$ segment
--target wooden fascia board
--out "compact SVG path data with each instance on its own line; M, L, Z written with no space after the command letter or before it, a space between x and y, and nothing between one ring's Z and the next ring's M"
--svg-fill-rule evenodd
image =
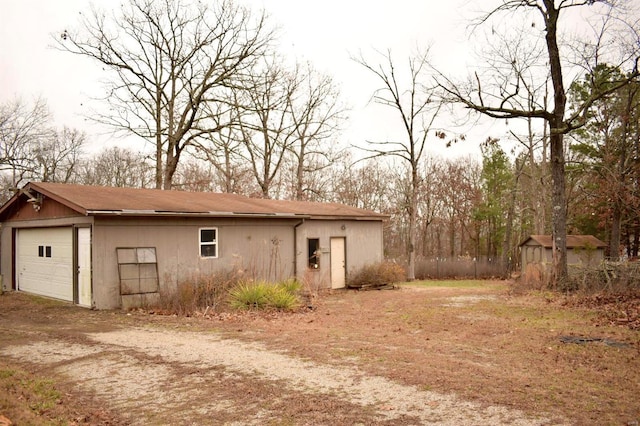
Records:
M59 203L64 205L69 208L84 216L88 216L88 211L83 207L72 202L67 199L56 194L40 187L35 183L29 183L28 187L35 190L46 197L51 199Z
M165 211L143 210L87 210L87 215L94 216L129 217L201 217L206 218L210 217L227 218L247 218L270 219L308 219L310 215L292 214L265 214L226 212L181 212Z

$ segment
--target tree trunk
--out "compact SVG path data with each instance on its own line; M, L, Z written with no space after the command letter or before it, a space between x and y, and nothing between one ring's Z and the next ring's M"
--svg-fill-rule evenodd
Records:
M622 211L620 206L620 202L616 200L613 206L612 218L610 234L609 249L609 256L610 260L614 261L618 261L620 256L620 252L621 230L621 223Z
M166 163L164 174L163 185L163 190L172 190L172 185L173 177L177 169L179 159L179 155L168 156Z
M415 245L416 241L415 228L415 221L416 223L415 213L411 212L409 219L409 231L408 254L408 262L407 277L408 281L415 280Z
M229 149L225 147L224 154L224 178L225 180L224 185L226 193L233 193L232 177L231 153Z
M412 163L412 173L411 188L409 214L408 245L408 262L407 279L410 281L415 280L415 257L417 212L418 200L418 188L419 182L417 169L417 165L414 160Z
M501 260L502 266L506 276L512 271L511 247L511 243L513 230L513 224L515 212L515 208L517 189L518 179L517 176L511 193L510 202L507 212L504 238L502 244L502 256Z
M161 98L159 92L156 97L155 122L156 127L155 132L156 157L155 166L155 185L156 189L162 189L163 181L163 154L162 131L162 117Z
M453 259L455 255L455 220L452 218L450 222L450 228L449 232L450 232L449 236L450 242L449 240L450 246L450 258Z
M565 188L565 165L563 143L563 134L552 132L550 140L551 149L552 197L552 233L553 255L553 281L556 286L561 285L565 282L568 277L566 237L566 226L567 210Z
M554 104L553 111L548 120L550 127L550 156L552 180L552 233L553 255L553 281L556 286L563 285L568 277L566 238L566 225L567 215L565 177L565 164L563 138L565 124L564 119L566 104L566 94L564 88L559 48L557 42L557 24L560 10L556 8L554 0L544 0L546 32L545 38L548 52L553 90L553 100Z
M298 156L298 162L296 170L296 176L295 199L301 201L305 199L303 188L304 174L304 161L306 153L305 152L305 140L301 138L299 151Z

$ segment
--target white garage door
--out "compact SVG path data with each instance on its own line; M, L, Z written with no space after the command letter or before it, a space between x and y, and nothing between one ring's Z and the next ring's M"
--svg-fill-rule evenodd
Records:
M16 255L17 285L18 290L46 296L67 301L73 301L73 237L72 228L42 228L38 229L18 229L17 234L17 251Z

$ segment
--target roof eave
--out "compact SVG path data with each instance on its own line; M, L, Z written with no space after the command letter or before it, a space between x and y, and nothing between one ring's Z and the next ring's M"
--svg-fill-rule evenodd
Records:
M138 217L142 216L147 217L231 217L254 218L275 218L292 219L309 218L309 215L297 214L254 213L238 212L188 212L166 211L142 210L87 210L87 215L94 216L107 216L130 217Z
M66 198L60 196L41 187L37 183L29 182L28 187L33 189L45 196L73 210L82 215L87 216L88 214L88 210L81 206L70 201Z
M55 194L40 187L36 183L30 182L24 185L22 189L32 189L46 197L59 203L82 215L87 216L87 210L76 204L70 202L66 199L58 196ZM23 191L17 191L8 201L4 203L0 209L0 221L3 221L7 212L16 204L21 197L25 196Z
M319 220L333 220L331 221L340 220L365 221L383 221L389 218L388 216L377 215L375 216L360 216L338 215L310 215L308 219Z

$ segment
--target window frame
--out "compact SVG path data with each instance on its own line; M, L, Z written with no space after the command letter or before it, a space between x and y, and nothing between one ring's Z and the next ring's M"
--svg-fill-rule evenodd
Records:
M319 270L321 266L320 261L320 254L321 256L320 247L320 238L307 238L307 268L310 270L315 271ZM315 249L312 253L311 248L311 243L315 242ZM312 262L312 258L315 258L315 262Z
M198 254L201 259L215 259L219 258L219 231L218 227L203 227L198 229ZM214 246L215 256L204 256L202 253L202 246ZM213 241L208 241L202 242L202 231L214 231L214 237Z
M38 257L43 258L51 258L52 256L52 246L46 245L39 245L38 248Z
M159 278L156 247L145 246L143 247L116 247L116 253L121 295L129 295L155 293L159 292Z

